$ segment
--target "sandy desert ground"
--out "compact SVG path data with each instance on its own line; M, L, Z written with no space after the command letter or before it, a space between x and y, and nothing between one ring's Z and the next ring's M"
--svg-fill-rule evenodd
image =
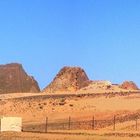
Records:
M1 99L0 102L0 114L6 116L19 116L23 118L23 122L30 122L45 121L46 117L48 117L50 121L53 120L61 119L65 119L71 116L71 118L80 119L91 119L94 115L96 119L105 119L113 117L115 115L123 115L128 114L139 113L140 111L140 95L139 93L135 94L123 93L125 94L113 94L109 93L111 94L96 94L74 95L70 95L72 94L66 95L43 95L18 98L5 99Z
M121 117L126 116L127 120L124 120L116 123L116 131L121 131L120 133L122 134L128 130L128 134L133 134L137 132L139 134L132 138L135 139L140 139L140 136L138 130L140 130L140 123L138 119L137 126L137 131L135 131L135 121L136 117L140 118L140 93L110 93L94 94L96 93L90 94L85 94L71 94L53 95L49 95L31 94L27 98L27 94L22 94L24 95L19 96L19 94L14 94L10 96L9 94L2 96L1 94L0 105L0 114L7 116L18 116L22 117L23 121L23 126L32 126L36 125L38 127L40 123L45 123L47 116L50 123L51 122L59 122L60 120L67 121L71 116L71 121L77 121L82 120L80 121L92 120L93 116L94 116L96 120L108 120L113 119L114 115L118 118ZM110 135L102 135L96 134L95 136L93 130L91 135L87 135L84 130L83 135L78 135L48 134L24 133L0 133L0 139L4 140L9 138L22 140L24 139L37 140L35 139L46 140L44 139L53 140L75 140L80 138L80 140L94 140L92 139L100 140L104 139L105 140L111 139L115 140L128 139L133 139L127 135L121 137L117 137ZM95 130L101 132L106 131L114 133L113 129L113 125L109 125L103 128L101 127L95 128ZM88 131L91 131L91 127Z
M10 140L8 139L13 140L138 140L140 139L138 134L134 133L133 134L129 133L122 133L124 134L116 133L112 134L112 133L101 134L95 133L89 134L85 132L86 133L76 134L54 134L56 133L50 134L28 133L20 133L10 132L6 132L4 133L0 133L0 140Z

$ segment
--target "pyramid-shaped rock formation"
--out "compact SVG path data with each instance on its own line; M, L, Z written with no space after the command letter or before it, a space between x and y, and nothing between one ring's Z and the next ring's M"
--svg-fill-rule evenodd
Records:
M52 93L63 92L73 92L78 90L89 85L90 81L88 77L83 69L79 67L65 67L60 70L60 71L54 79L43 91L44 92Z
M32 76L28 76L26 72L24 70L21 64L13 63L5 65L0 65L0 93L16 93L21 92L19 93L26 92L40 92L40 88L39 88L38 84Z
M139 90L138 86L132 81L127 81L123 82L120 86L122 88L128 90Z

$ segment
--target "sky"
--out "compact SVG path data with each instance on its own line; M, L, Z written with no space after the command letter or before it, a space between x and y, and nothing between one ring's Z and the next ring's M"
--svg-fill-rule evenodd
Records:
M41 88L42 89L48 85L63 66L78 66L83 68L86 72L89 78L93 80L108 80L114 83L121 83L126 80L130 80L136 82L139 87L140 85L140 66L139 62L140 58L140 0L0 0L0 64L5 64L13 62L21 63L28 74L33 75L38 82Z

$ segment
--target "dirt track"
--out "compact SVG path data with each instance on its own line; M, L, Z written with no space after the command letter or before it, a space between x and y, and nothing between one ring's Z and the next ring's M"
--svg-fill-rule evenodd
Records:
M140 134L138 133L122 133L118 132L110 133L103 133L105 134L101 133L102 134L94 133L83 132L81 133L53 133L49 134L33 133L16 133L10 132L6 132L4 133L0 133L0 140L10 140L8 139L13 140L95 140L93 139L98 140L139 140L140 138Z

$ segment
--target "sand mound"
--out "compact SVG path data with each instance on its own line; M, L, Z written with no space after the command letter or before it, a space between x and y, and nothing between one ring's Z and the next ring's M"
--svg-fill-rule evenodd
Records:
M60 70L60 71L54 79L43 91L44 92L54 93L59 92L73 92L78 90L84 87L88 86L88 85L90 82L87 75L86 74L84 70L79 67L65 67Z
M136 84L132 81L127 81L123 82L120 86L121 88L129 90L139 90L139 89Z
M21 92L19 93L26 92L39 92L40 90L38 84L32 76L28 76L24 70L21 64L13 63L12 64L2 65L0 65L0 93L14 93Z

